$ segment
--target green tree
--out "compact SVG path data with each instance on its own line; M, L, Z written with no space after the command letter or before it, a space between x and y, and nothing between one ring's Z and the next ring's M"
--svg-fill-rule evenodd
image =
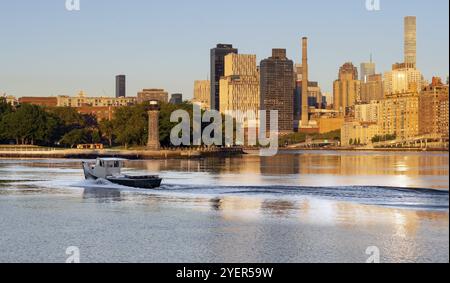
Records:
M60 142L61 144L65 146L70 146L68 147L73 148L77 145L80 144L84 144L89 142L89 132L85 129L74 129L68 133L63 136Z
M145 105L135 105L137 106L124 107L117 109L114 120L112 121L114 130L113 133L116 138L116 142L123 145L127 148L131 145L145 145L148 137L147 131L148 125L148 117Z
M2 117L2 116L13 111L13 110L12 106L4 101L5 100L0 99L0 121Z
M33 144L47 145L52 144L55 136L58 125L58 120L54 117L43 110L41 107L27 104L23 104L14 111L3 116L0 122L0 129L4 139L15 139L17 144Z
M99 127L100 131L102 137L108 141L110 147L112 147L113 143L114 135L114 125L112 121L106 120L104 120L99 123Z

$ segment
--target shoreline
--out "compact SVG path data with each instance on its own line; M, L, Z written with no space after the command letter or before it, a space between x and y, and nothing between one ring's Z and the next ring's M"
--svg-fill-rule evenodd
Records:
M132 160L136 160L155 159L159 160L176 159L198 159L210 157L218 157L222 158L240 156L247 154L253 154L260 150L253 148L226 148L224 149L205 149L191 150L187 149L183 150L162 150L158 151L136 150L77 150L73 149L65 150L41 150L37 149L33 151L10 151L0 150L0 158L32 158L40 159L44 158L59 159L94 159L98 157L105 157L122 158ZM427 152L449 153L449 149L422 149L412 148L372 149L328 148L281 148L278 150L282 152L309 151L317 151L356 152Z
M53 150L41 151L37 150L33 151L0 151L0 158L38 158L67 159L93 159L100 157L122 158L131 160L154 159L162 160L167 159L196 159L208 157L222 157L239 156L245 154L244 150L241 148L227 148L225 149L217 149L177 150L162 150L158 151L140 150L76 150L72 149L66 150Z
M375 152L373 151L380 152L440 152L444 153L445 152L449 153L449 149L441 148L431 148L427 149L413 148L359 148L324 148L282 148L279 150L288 151L337 151L360 152Z

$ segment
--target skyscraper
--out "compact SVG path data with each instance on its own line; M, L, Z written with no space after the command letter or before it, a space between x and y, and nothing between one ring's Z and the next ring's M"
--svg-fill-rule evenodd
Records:
M210 63L211 65L211 97L210 101L211 105L211 110L220 110L220 79L224 74L225 68L224 64L224 60L225 56L231 53L238 54L238 49L233 48L232 44L217 44L216 48L211 49L210 55L211 57Z
M368 82L369 76L375 75L376 71L376 67L375 63L372 62L372 56L370 62L362 63L361 62L360 71L360 75L361 75L360 79L362 83L364 83Z
M383 75L381 74L375 74L367 77L365 82L361 82L361 102L364 103L369 103L372 101L376 101L380 100L384 98L384 92Z
M234 53L225 56L225 74L220 81L220 110L223 114L226 111L235 111L239 110L244 112L249 111L258 112L260 108L260 89L259 74L256 62L256 55L251 55L233 54ZM241 123L245 121L237 121Z
M272 131L277 129L270 129L270 111L277 110L279 115L279 127L278 131L281 133L289 133L293 131L294 125L293 121L294 115L293 111L294 75L294 66L293 61L286 58L286 49L273 49L271 57L261 61L260 68L260 81L261 103L261 108L267 111L266 125L266 129Z
M333 86L334 96L334 109L340 112L345 115L348 109L347 108L355 105L360 98L360 82L358 79L358 72L356 67L352 63L348 62L341 67L339 71L338 80L335 81Z
M373 62L371 54L370 58L370 62L361 63L360 71L361 91L360 98L360 102L365 103L369 103L374 100L379 100L383 99L384 95L383 82L383 74L376 74L376 64Z
M416 22L416 16L408 16L404 18L404 62L408 68L416 68L417 54L417 45Z
M126 97L126 76L124 75L119 75L117 76L116 77L116 98L125 97Z
M427 85L421 73L417 68L417 58L416 47L417 43L416 24L416 17L412 16L404 17L404 63L397 63L392 65L392 71L387 72L384 74L385 88L385 94L402 93L407 92L415 88L416 91L420 92L423 86Z

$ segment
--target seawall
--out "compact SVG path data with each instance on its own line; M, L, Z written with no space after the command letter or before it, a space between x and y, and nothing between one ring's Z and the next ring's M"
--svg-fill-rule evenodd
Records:
M0 158L34 158L65 159L94 159L98 157L113 157L133 160L148 159L191 159L207 157L217 157L238 156L244 154L243 148L232 148L191 149L163 150L156 151L136 150L65 150L40 150L37 148L32 150L4 150L0 149Z

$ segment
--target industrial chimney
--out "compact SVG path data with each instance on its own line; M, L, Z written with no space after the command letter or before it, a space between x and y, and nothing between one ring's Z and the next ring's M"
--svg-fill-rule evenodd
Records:
M306 128L309 124L309 118L308 95L308 60L307 55L308 41L307 37L303 37L302 42L302 97L302 107L301 126Z

